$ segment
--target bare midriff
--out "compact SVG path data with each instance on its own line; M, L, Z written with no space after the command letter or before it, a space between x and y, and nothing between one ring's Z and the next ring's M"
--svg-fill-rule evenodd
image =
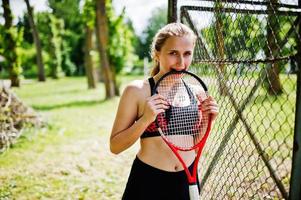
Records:
M181 163L176 156L172 151L170 148L164 141L161 137L150 137L148 138L140 139L141 147L137 155L139 159L148 164L156 168L166 171L174 172L181 171L184 169ZM192 163L195 157L195 152L193 151L178 151L178 152L184 161L186 165L186 166L190 166Z
M147 164L159 169L166 171L174 172L181 171L184 169L181 163L176 156L169 147L159 135L155 137L150 137L144 138L140 140L141 147L137 155L139 159ZM148 82L149 81L145 81L141 90L140 100L138 108L138 113L139 119L143 114L144 107L145 99L151 95L150 86ZM195 151L178 151L187 166L191 165L195 157Z

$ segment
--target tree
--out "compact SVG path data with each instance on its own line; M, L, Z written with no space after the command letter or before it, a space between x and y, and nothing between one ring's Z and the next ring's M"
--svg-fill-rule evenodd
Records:
M85 33L86 31L85 38L85 46L84 50L85 54L85 68L88 84L88 88L96 88L96 79L92 61L91 54L93 47L93 36L95 23L95 14L94 7L95 9L94 1L90 0L86 0L84 5L83 12L83 20L85 24Z
M219 23L218 27L222 28L222 30L218 31L221 36L218 37L223 39L217 39L216 28L216 24L204 29L200 32L205 36L209 49L212 53L214 57L219 58L223 55L222 58L226 58L232 60L250 59L254 59L259 52L263 49L262 44L264 44L264 32L262 29L262 24L256 16L252 15L239 14L233 15L224 13L219 15ZM217 43L221 40L223 45Z
M27 7L29 19L29 23L32 30L32 34L34 41L34 43L36 47L36 51L37 55L36 56L37 60L38 72L38 80L41 81L45 81L46 79L45 75L45 71L43 62L42 53L41 43L40 41L39 34L36 27L33 16L33 9L30 5L29 0L25 0L25 1Z
M149 55L150 49L150 48L153 38L158 30L167 24L167 11L166 7L158 7L160 8L155 8L147 26L144 30L142 34L141 39L138 43L138 47L136 48L136 52L138 55L140 59L143 59L144 57L148 57L150 61L151 60L150 53Z
M236 61L247 60L251 60L256 58L263 49L263 45L265 42L265 38L263 24L260 20L260 18L254 15L242 13L229 13L221 11L223 5L219 5L216 1L215 10L215 20L212 25L207 28L201 30L208 51L214 59L221 60L227 59ZM218 66L220 70L227 80L228 73L224 63L219 63ZM219 90L221 94L226 94L222 84L220 82ZM242 71L251 65L246 64L242 64L243 68L242 67ZM202 55L206 55L204 50L201 49ZM239 69L238 69L233 72L237 73ZM233 65L238 67L240 65ZM206 59L210 59L207 56Z
M80 11L80 0L59 0L61 1L53 0L48 0L49 7L52 9L52 13L56 16L57 19L62 19L64 22L64 32L62 41L64 48L62 52L63 56L63 63L62 67L66 75L71 75L75 73L78 74L83 74L84 70L83 71L84 65L84 56L83 48L85 39L84 30L84 26L83 19L82 15ZM67 49L67 51L64 50Z
M124 8L120 15L116 15L113 10L112 3L108 0L106 7L108 19L109 36L109 40L108 57L110 65L113 75L115 87L115 91L116 95L119 95L118 81L116 80L117 76L122 70L126 66L128 67L133 65L134 60L138 58L134 54L134 50L133 46L135 41L134 35L134 31L126 21L125 16Z
M64 56L63 52L66 50L64 46L63 35L65 34L64 23L63 19L60 19L51 13L47 12L38 12L37 15L37 22L38 26L37 26L40 36L44 52L44 62L47 67L47 71L46 72L47 76L51 76L53 78L58 78L65 75L63 69L64 60Z
M49 15L50 24L49 22L51 32L49 32L50 36L50 39L49 52L52 58L50 68L50 73L51 77L56 79L63 75L62 64L63 60L62 49L62 38L64 27L64 21L61 19L56 18L54 15Z
M18 41L20 40L20 36L16 28L12 26L13 18L12 13L10 7L9 0L2 0L2 5L4 12L3 14L5 22L4 26L5 30L2 32L4 32L3 41L4 50L5 64L8 69L9 75L11 82L11 86L15 87L19 87L20 85L20 79L19 75L20 75L22 70L21 68L20 57L18 57L17 47L18 45Z
M223 31L223 25L222 14L220 11L220 10L223 6L220 0L217 0L214 5L215 13L214 11L215 19L215 33L217 48L216 47L217 53L217 59L219 60L223 60L225 55L224 49L225 50ZM225 92L224 84L221 84L221 82L219 82L219 91L221 95L226 95L226 90ZM225 67L224 63L219 63L218 66L221 72L224 73L225 69Z
M278 56L280 51L278 43L280 40L279 34L280 30L280 25L277 18L274 13L275 12L269 12L267 19L267 48L265 49L266 57L270 58L274 58ZM267 75L266 84L268 93L272 95L278 95L283 93L282 88L282 87L279 76L280 70L280 63L277 61L268 64L272 65L269 69ZM269 0L268 3L267 10L273 11L278 10L277 6L278 0Z
M96 25L97 39L98 49L101 61L101 67L102 69L105 86L106 95L106 99L112 98L112 97L116 96L115 87L116 89L115 82L114 84L115 77L113 77L113 73L109 62L107 50L108 48L108 22L106 10L106 0L96 0Z

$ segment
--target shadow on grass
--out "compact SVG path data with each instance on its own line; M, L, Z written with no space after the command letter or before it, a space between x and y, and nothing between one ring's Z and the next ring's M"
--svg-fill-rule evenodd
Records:
M60 104L52 105L33 105L32 108L36 110L45 111L57 109L63 108L78 107L85 107L92 106L96 105L101 104L107 101L108 100L103 99L103 100L84 101L77 101Z
M37 92L34 92L30 94L31 99L32 98L35 97L39 97L43 96L44 97L48 96L65 95L79 94L85 92L84 90L80 89L66 90L62 90L52 91L50 92L46 90L45 91L41 91L37 89Z

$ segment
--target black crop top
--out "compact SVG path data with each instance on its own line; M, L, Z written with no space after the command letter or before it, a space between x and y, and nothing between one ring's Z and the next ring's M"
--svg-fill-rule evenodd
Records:
M152 122L146 129L140 137L140 138L144 138L151 137L160 136L160 134L157 129L157 127L155 123L156 122ZM153 89L155 85L155 82L153 78L154 77L150 77L148 80L150 85L151 93L152 96L153 94Z
M199 112L201 110L201 106L200 104L198 105L196 100L194 96L192 95L191 90L187 87L186 87L192 102L192 104L186 107L181 107L183 114L187 115L188 112L189 114L190 115L182 119L184 120L178 122L178 123L187 124L187 120L189 120L189 123L194 124L195 124L195 131L199 130L200 123L200 119ZM160 134L157 128L155 121L149 125L140 137L141 138L160 136ZM171 122L169 125L169 122L166 128L167 128L173 135L177 133L174 132L179 130L177 128L175 129L171 127L176 127L178 126L174 126ZM148 79L150 86L151 91L151 95L153 95L153 89L155 85L154 79L152 77ZM179 113L182 111L176 110L180 108L174 107L173 106L168 110L166 111L166 115L170 115L170 112L175 112ZM191 134L190 131L192 130L188 130L187 134ZM187 131L183 130L182 132L183 134Z

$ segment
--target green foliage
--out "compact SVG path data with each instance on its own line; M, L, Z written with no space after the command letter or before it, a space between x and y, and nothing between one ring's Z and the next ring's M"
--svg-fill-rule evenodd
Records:
M84 61L83 44L84 46L84 28L83 17L80 11L79 4L80 6L80 0L59 0L61 1L53 0L48 0L49 6L52 10L54 15L59 19L62 19L64 22L64 26L65 32L62 37L62 41L64 41L63 47L69 50L63 52L64 56L63 57L63 68L67 75L82 74L84 69L83 65Z
M237 14L237 15L224 14L220 14L219 16L222 22L222 29L225 51L225 58L230 59L249 59L254 58L259 51L262 50L262 45L264 42L264 31L262 28L262 24L256 16L252 15ZM201 31L206 37L207 42L210 48L214 54L217 54L217 42L215 22L208 28Z
M51 31L50 33L51 37L50 44L50 53L54 59L52 60L51 61L51 75L53 78L57 78L62 75L62 38L64 27L64 22L62 19L58 19L53 15L49 15L50 19L50 27Z
M45 56L44 61L48 69L47 74L56 77L62 76L64 74L69 76L74 74L76 69L75 65L70 59L72 49L69 45L69 41L65 38L73 39L72 37L73 33L68 30L64 29L64 21L58 18L54 15L50 13L46 12L42 12L37 14L38 22L38 27L40 34L41 41Z
M4 61L1 65L2 65L5 72L4 74L9 74L6 72L8 72L13 76L19 77L20 76L22 72L22 68L21 64L22 62L20 52L20 47L23 35L23 29L18 30L17 27L13 26L8 29L7 30L4 26L0 26L0 52L3 56L5 60Z
M134 38L134 34L132 30L125 21L125 15L124 11L118 16L116 16L113 9L111 4L109 2L107 5L108 24L109 28L109 47L108 52L110 64L114 67L114 69L117 74L120 73L124 66L129 66L133 65L133 60L134 62L135 58L133 54L134 50L133 45Z
M292 16L278 16L277 19L278 24L279 22L279 27L281 27L281 28L278 33L279 33L279 40L281 40L277 42L281 43L279 42L286 39L287 39L288 42L281 48L282 56L292 55L297 53L297 30L298 29L294 28L295 30L292 35L291 34L288 38L287 34L291 27L294 26L294 23L293 23L296 19L298 17Z
M275 37L275 41L280 49L278 56L287 56L296 53L296 33L288 37L287 34L296 18L293 16L276 16L277 20L273 20L272 22L267 22L268 19L262 19L259 17L254 15L238 14L219 14L219 17L222 22L222 29L225 54L224 59L245 60L254 59L258 56L262 56L263 53L272 50L268 47L267 36L267 27L275 29L273 37ZM202 35L213 55L217 55L217 41L215 21L207 28L201 30ZM286 63L280 62L282 72L284 72ZM283 46L279 46L281 42L286 39L289 41ZM266 66L262 64L258 64L259 67ZM271 18L275 18L275 16L271 16ZM243 67L247 67L247 65L243 65Z
M88 27L93 28L94 28L96 16L95 11L95 1L93 0L85 0L84 6L83 8L83 12L82 17L83 15L83 21Z
M49 7L52 9L52 13L58 18L63 19L65 26L66 29L72 30L77 33L83 33L82 28L83 27L82 22L82 17L81 17L79 5L80 5L80 0L59 0L61 1L53 0L48 0Z
M151 58L149 52L150 52L150 48L153 38L158 30L162 27L167 24L167 8L165 7L159 7L152 11L152 15L147 26L143 32L141 38L138 43L138 47L136 48L136 52L139 56L140 59L143 59L144 57L148 57L150 61Z
M58 77L64 74L69 75L74 74L75 70L75 66L70 60L70 56L71 48L63 38L63 36L68 35L64 28L64 23L62 19L58 19L52 14L48 12L42 12L38 13L35 13L36 23L38 29L41 42L44 65L46 72L47 76L51 75L54 77ZM24 29L24 36L20 48L22 63L24 70L24 77L36 77L37 75L36 55L30 25L29 27L28 16L25 14L19 21L17 25L18 29Z
M24 30L23 31L23 38L20 45L19 50L22 62L23 74L24 77L27 78L32 77L32 78L37 76L37 69L36 56L36 52L35 48L33 44L33 39L31 29L29 22L28 14L24 14L22 18L19 18L17 25L16 24L18 31Z
M4 51L4 49L5 47L3 42L5 38L4 39L5 30L4 26L0 24L0 55L2 55Z
M19 49L21 57L22 62L23 74L25 78L29 78L30 77L32 78L37 76L37 72L36 57L36 50L34 46L34 45L27 44L26 46L21 46Z
M53 78L57 78L63 75L62 67L63 57L63 52L62 47L63 39L62 37L64 33L64 23L62 19L60 19L56 18L53 14L46 12L42 12L37 14L37 27L39 31L43 49L43 54L44 60L46 67L47 72L46 70L47 75L51 75Z
M18 30L22 28L24 29L23 34L23 39L22 43L27 42L25 43L33 44L34 40L33 39L32 32L29 22L29 17L27 13L26 13L21 17L19 17L18 21L16 27L17 25ZM23 47L23 44L22 45Z

